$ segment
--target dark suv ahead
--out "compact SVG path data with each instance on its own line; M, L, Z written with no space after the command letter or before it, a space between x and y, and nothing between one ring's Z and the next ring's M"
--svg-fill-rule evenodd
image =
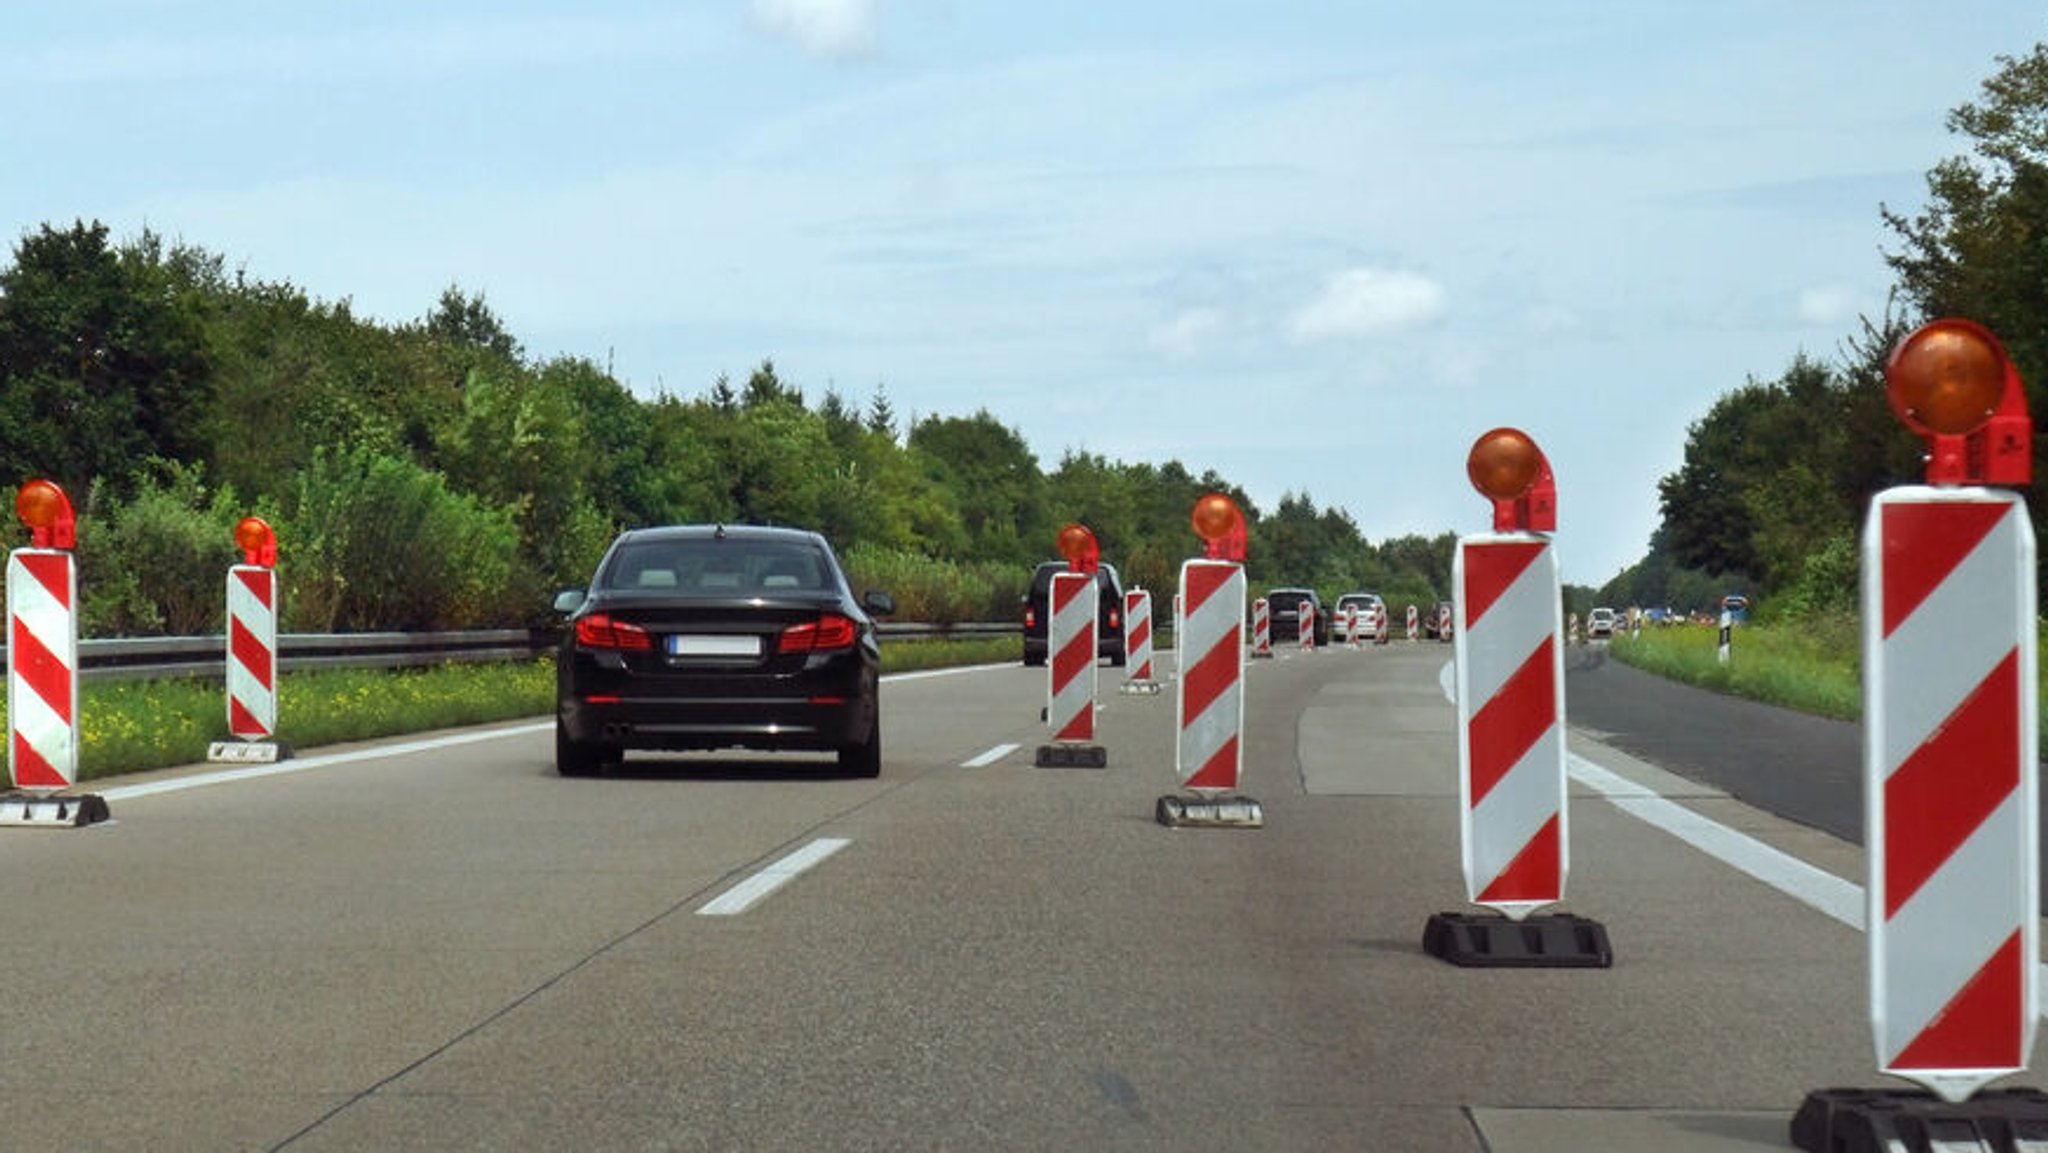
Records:
M1052 575L1070 568L1063 560L1040 563L1034 572L1028 593L1023 602L1023 664L1036 667L1046 663L1048 652L1047 635ZM1125 665L1126 652L1123 622L1124 592L1115 566L1101 562L1096 573L1099 594L1098 633L1098 657L1107 657L1114 666Z
M1331 642L1332 624L1329 613L1325 610L1318 593L1314 589L1287 587L1268 590L1265 598L1268 604L1271 642L1276 646L1297 644L1300 636L1300 611L1303 603L1312 604L1315 610L1315 644L1326 647Z

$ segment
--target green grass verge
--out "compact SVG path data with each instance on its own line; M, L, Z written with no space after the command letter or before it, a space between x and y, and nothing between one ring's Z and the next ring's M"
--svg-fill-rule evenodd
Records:
M1717 660L1718 628L1689 626L1644 630L1639 637L1616 636L1608 648L1613 658L1674 680L1822 716L1851 721L1860 720L1862 707L1860 623L1844 616L1811 623L1736 626L1731 637L1731 659L1725 667ZM2048 711L2048 685L2036 683L2037 702ZM2037 627L2037 646L2048 639L2048 628ZM2048 732L2042 733L2042 753L2048 757Z
M456 663L399 670L327 670L286 672L280 682L277 735L299 749L468 725L551 715L555 691L552 659L523 663ZM84 681L80 696L80 778L85 780L204 761L209 743L228 738L223 685L217 680ZM884 673L1021 660L1021 637L1011 636L958 641L892 641L883 646Z
M1732 630L1729 661L1723 665L1718 658L1718 628L1687 626L1644 629L1638 637L1619 635L1608 644L1610 657L1661 676L1712 690L1837 719L1854 720L1861 714L1860 635L1853 619L1796 627L1743 624Z

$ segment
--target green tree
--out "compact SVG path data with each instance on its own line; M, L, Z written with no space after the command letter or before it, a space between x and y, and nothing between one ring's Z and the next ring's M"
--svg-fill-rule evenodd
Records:
M932 478L954 494L968 541L968 559L1027 564L1048 554L1057 525L1048 522L1061 514L1046 507L1046 480L1022 435L981 408L972 417L928 417L916 423L908 438L908 448L917 455Z
M483 294L467 295L456 285L451 284L442 293L435 308L423 322L424 331L433 339L453 346L474 349L502 360L517 360L522 357L520 346L497 315L489 308Z
M1864 459L1851 451L1847 435L1858 389L1869 386L1801 356L1775 382L1750 384L1720 398L1708 414L1690 428L1682 468L1659 482L1660 505L1673 556L1683 567L1747 576L1767 587L1796 577L1807 552L1855 521L1862 494L1847 491L1842 479L1857 472L1847 463Z
M2041 411L2042 389L2048 388L2048 267L2048 43L2038 43L2023 57L1998 57L1999 70L1984 82L1980 99L1952 110L1945 121L1950 131L1968 140L1969 152L1940 161L1927 176L1928 201L1911 219L1885 208L1883 219L1903 243L1903 249L1886 255L1905 297L1925 316L1961 315L1984 324L1999 336L2031 385L2034 411Z
M208 333L214 290L220 280L219 261L181 245L168 249L150 231L118 248L110 244L105 224L77 222L62 231L45 225L16 245L13 264L0 275L0 477L51 476L79 494L97 477L126 483L132 463L149 458L194 459L202 452L213 411Z

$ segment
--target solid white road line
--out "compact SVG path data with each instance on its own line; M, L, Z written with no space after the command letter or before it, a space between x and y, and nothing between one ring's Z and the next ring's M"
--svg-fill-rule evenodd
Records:
M1620 809L1858 931L1864 928L1865 901L1863 888L1700 815L1576 754L1568 755L1571 776L1599 792Z
M1005 743L997 745L969 760L962 763L961 768L981 768L990 765L1017 750L1020 746L1014 743Z
M164 794L212 785L294 773L336 765L429 751L512 736L534 734L552 729L553 722L549 721L363 748L345 752L291 759L271 764L185 776L103 790L99 794L109 802Z
M1864 887L1836 876L1691 811L1574 753L1567 756L1571 776L1602 794L1618 808L1860 932L1866 928L1867 897ZM2048 965L2036 966L2036 987L2048 987ZM2037 1004L2037 1015L2048 1017L2048 999Z
M727 916L740 914L801 874L850 844L850 840L842 838L820 838L763 868L697 910L697 915L714 916Z

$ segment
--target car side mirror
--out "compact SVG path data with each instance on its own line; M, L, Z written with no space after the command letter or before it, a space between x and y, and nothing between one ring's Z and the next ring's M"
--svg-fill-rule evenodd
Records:
M872 589L863 593L862 604L869 612L880 615L886 615L895 613L895 603L892 596L886 592Z
M565 615L572 614L581 607L588 597L585 590L578 588L564 590L558 593L553 601L553 608L558 612Z

